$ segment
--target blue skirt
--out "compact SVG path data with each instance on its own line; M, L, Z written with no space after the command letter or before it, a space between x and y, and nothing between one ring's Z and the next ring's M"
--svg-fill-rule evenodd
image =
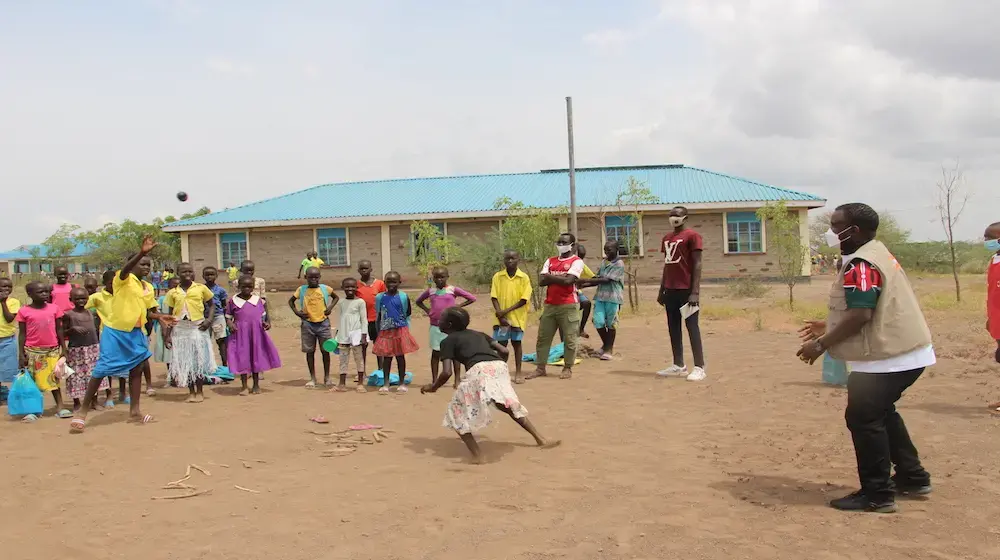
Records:
M152 356L148 346L148 340L143 329L137 328L127 332L107 327L101 331L100 346L100 355L98 361L91 374L95 378L118 377L127 377L131 371Z
M0 338L0 383L9 383L13 381L17 373L19 364L18 357L18 344L16 335L11 337Z

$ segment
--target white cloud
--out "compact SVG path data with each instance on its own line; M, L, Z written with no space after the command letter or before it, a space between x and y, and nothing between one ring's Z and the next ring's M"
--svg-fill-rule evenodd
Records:
M618 51L622 49L635 38L636 33L616 28L610 28L592 32L587 34L583 37L583 42L601 51Z
M230 75L243 76L249 76L254 74L255 70L250 64L246 63L238 62L228 58L219 56L212 56L205 60L205 65L208 69L218 73Z
M313 79L317 78L321 76L321 69L317 65L311 64L305 64L302 68L303 74L308 78Z

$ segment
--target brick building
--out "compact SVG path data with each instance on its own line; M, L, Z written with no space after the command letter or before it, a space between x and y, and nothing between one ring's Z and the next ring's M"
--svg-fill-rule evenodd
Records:
M359 260L370 260L378 277L391 269L401 272L406 286L418 285L416 269L410 264L411 221L426 220L460 241L481 236L501 223L505 213L494 208L500 196L538 208L568 207L568 171L564 169L529 173L485 175L327 184L170 224L163 229L181 235L182 259L193 263L196 268L210 264L223 266L249 258L272 287L287 288L297 285L296 274L306 252L316 250L327 264L323 274L333 279L352 274ZM807 211L825 205L823 198L683 165L647 166L579 169L576 173L579 241L589 246L594 265L599 261L604 240L629 229L638 234L642 282L659 282L662 267L659 240L669 230L668 211L678 204L690 209L689 226L701 233L705 242L703 262L705 279L722 279L747 275L775 277L775 262L767 250L767 224L759 221L754 212L768 202L783 200L798 215L803 245L808 245ZM659 202L641 207L643 218L637 225L616 213L615 196L631 177L645 183ZM452 277L462 278L462 262L451 265ZM559 218L565 231L567 216ZM803 275L811 273L805 265Z

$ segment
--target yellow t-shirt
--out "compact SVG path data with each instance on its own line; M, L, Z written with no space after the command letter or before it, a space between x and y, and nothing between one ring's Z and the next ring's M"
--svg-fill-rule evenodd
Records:
M154 286L149 282L145 280L142 280L144 291L144 300L147 309L158 308L158 303Z
M193 322L202 321L205 317L205 303L213 299L213 292L203 284L195 282L185 291L179 286L169 291L165 298L165 303L171 310L173 316L179 318L186 317Z
M319 287L315 288L306 288L305 293L304 302L299 302L299 307L306 312L308 321L318 323L327 319L326 311L327 303L324 299L322 290ZM333 291L329 286L325 286L328 294L332 299ZM294 297L298 302L300 290L296 290Z
M101 322L102 330L111 314L111 303L114 296L103 289L89 296L86 308L95 310Z
M16 320L8 323L5 319L2 313L0 313L0 338L7 338L17 334L18 326ZM21 306L20 301L13 297L8 297L6 301L7 307L9 312L16 315Z
M233 281L237 279L239 275L239 269L235 267L229 267L227 270L228 276L231 281Z
M583 270L580 276L580 279L589 279L593 278L597 275L584 263L583 266Z
M110 313L102 319L102 323L106 326L120 331L129 332L136 328L142 327L146 320L146 313L151 299L155 302L150 285L141 281L133 274L129 274L128 279L122 280L119 271L114 275L113 286L114 295L110 299Z
M502 270L496 273L492 279L490 296L497 299L501 309L506 309L523 299L529 303L507 314L506 318L511 327L515 327L524 330L526 326L532 291L530 279L526 273L518 269L513 278L509 276L506 270ZM494 315L493 325L499 325L499 322Z

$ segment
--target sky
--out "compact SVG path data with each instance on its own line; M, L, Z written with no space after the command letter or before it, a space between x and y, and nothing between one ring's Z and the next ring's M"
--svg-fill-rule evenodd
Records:
M101 0L0 1L0 188L18 210L7 210L0 250L43 240L63 222L91 229L109 221L181 214L204 205L219 210L324 183L385 178L530 171L567 166L565 95L573 96L577 166L682 163L824 196L832 205L859 200L892 213L919 239L943 238L935 203L942 166L960 164L971 199L956 231L962 239L980 239L985 225L1000 219L1000 37L992 26L1000 15L1000 3L977 0L492 0L365 0ZM175 192L187 191L188 203L177 202Z

